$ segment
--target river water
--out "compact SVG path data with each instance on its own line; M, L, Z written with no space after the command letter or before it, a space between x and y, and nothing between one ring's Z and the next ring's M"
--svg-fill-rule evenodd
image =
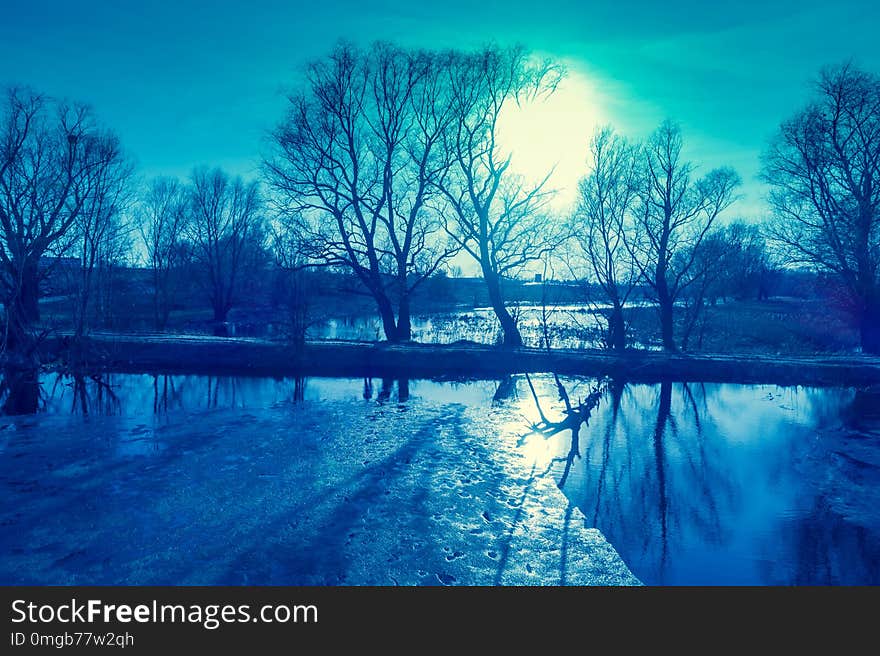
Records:
M91 478L102 486L143 486L136 498L150 498L150 478L116 474L138 463L153 467L176 446L162 438L162 428L174 424L178 432L212 430L243 441L254 439L241 417L260 417L260 413L315 413L309 431L333 433L336 443L357 439L366 429L355 409L386 404L401 411L383 417L406 431L424 412L426 421L435 416L480 416L481 431L488 425L511 438L536 470L547 472L592 527L600 529L639 579L648 584L880 584L880 406L877 395L851 389L691 383L624 384L579 377L519 376L500 381L450 381L313 378L304 379L116 374L80 379L45 373L41 380L41 413L29 418L6 418L0 430L0 485L9 508L17 508L11 520L41 533L41 543L61 554L77 553L64 529L65 489L52 488L54 503L46 505L39 473L68 459L76 463L76 477ZM0 533L3 551L27 549L25 537L4 527ZM199 468L201 460L188 461L191 444L176 454L175 466ZM351 420L342 425L321 424L329 406ZM297 451L293 440L289 458L309 458L308 453ZM92 511L77 510L77 517L88 522ZM438 413L437 409L467 409L468 413ZM269 462L261 476L274 476ZM566 413L565 396L574 411Z
M548 337L553 348L602 348L604 323L597 318L596 312L609 307L601 305L556 305L544 307L539 305L521 304L509 308L516 321L526 346L545 347ZM419 342L444 344L464 340L489 344L501 343L502 335L500 325L493 310L485 307L451 312L417 315L412 316L412 339ZM381 319L374 315L331 316L316 322L308 330L308 338L316 340L377 341L385 339ZM230 336L273 337L274 333L264 325L253 325L233 322L228 327ZM656 348L656 345L635 342L631 345L643 348ZM634 302L627 307L646 306L646 303Z

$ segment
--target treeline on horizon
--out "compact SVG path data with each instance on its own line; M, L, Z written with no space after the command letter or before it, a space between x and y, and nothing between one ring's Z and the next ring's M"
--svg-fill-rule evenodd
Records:
M582 281L609 310L603 313L607 348L627 349L629 301L643 294L656 306L662 346L677 351L707 305L780 268L801 267L827 275L842 290L864 352L880 354L880 77L847 64L821 71L808 102L783 121L763 157L762 177L770 186L771 222L721 221L735 206L740 178L730 166L702 172L683 156L684 137L678 125L667 119L644 141L631 141L608 126L599 128L586 146L592 163L579 184L577 205L564 216L551 208L552 176L536 182L513 173L513 154L499 146L499 122L511 107L552 95L566 72L556 61L535 58L523 47L433 52L380 43L364 49L343 43L307 66L303 83L289 94L287 111L270 135L259 180L243 180L217 168L197 167L186 182L165 176L141 183L117 136L84 105L56 101L28 88L9 88L0 115L0 269L4 307L3 346L7 361L33 363L45 329L38 304L53 262L73 261L70 308L77 339L88 331L90 315L114 271L137 264L147 266L155 327L163 331L185 285L198 281L219 325L269 268L282 273L295 342L303 343L316 290L310 273L323 268L353 280L373 302L389 342L412 339L412 302L427 282L451 271L457 258L467 257L479 272L508 348L523 345L506 293L509 281L541 272L545 279Z

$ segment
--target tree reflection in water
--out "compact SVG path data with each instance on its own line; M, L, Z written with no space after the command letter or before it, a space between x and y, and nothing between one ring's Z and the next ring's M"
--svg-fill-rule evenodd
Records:
M404 377L377 379L367 377L358 379L290 377L273 378L269 377L108 373L81 376L68 373L45 373L25 378L31 383L27 388L33 403L39 401L40 405L24 412L44 411L51 414L84 414L167 415L179 412L195 412L203 410L262 407L302 403L308 399L322 399L329 393L332 397L355 398L382 403L394 401L404 405L411 397L411 380ZM5 392L0 401L10 404L9 393ZM14 398L21 407L22 393ZM9 377L3 377L2 384L6 387Z
M605 380L599 382L589 393L585 400L579 400L572 406L569 394L558 376L553 374L556 390L563 405L562 420L550 421L544 412L539 397L529 374L524 374L541 421L531 424L531 430L520 439L520 447L524 442L525 438L531 435L538 434L548 439L566 431L570 431L568 452L564 457L551 459L546 474L556 463L563 462L564 468L557 486L563 488L576 458L580 458L579 434L582 425L587 425L592 411L598 406L607 384Z
M60 396L58 388L64 388L70 391L70 413L86 416L93 414L105 416L120 414L122 409L121 401L113 389L110 375L94 374L85 374L77 372L71 374L61 373L55 373L50 397Z
M40 409L41 391L39 381L39 370L34 368L5 367L0 385L0 398L2 398L2 413L8 415L35 414Z
M516 378L511 375L507 375L498 380L496 389L492 400L494 405L500 405L516 396Z
M880 583L880 531L876 487L880 480L880 445L875 431L872 441L859 440L841 452L841 421L851 439L850 428L867 424L858 396L844 390L801 390L728 385L700 385L665 382L655 385L625 385L616 380L589 386L600 390L602 402L582 420L565 399L573 391L562 389L558 376L526 378L540 421L532 424L529 435L555 436L558 441L549 468L563 491L583 512L588 524L600 528L641 580L651 584ZM816 426L829 427L829 434L817 439ZM568 387L583 386L584 380L565 379Z
M404 377L399 378L383 377L381 380L381 385L378 393L376 396L376 403L383 404L389 402L392 398L396 382L397 392L397 399L398 403L404 403L409 400L410 396L409 386L410 380ZM366 381L363 395L365 400L369 400L372 395L372 381L367 385Z
M156 424L208 409L287 406L310 398L379 403L397 402L408 412L419 412L420 403L465 403L475 409L469 420L504 432L529 426L527 449L533 438L549 452L548 471L591 526L599 527L643 582L673 584L880 583L880 393L875 389L814 388L680 383L637 384L553 375L507 376L498 381L444 382L397 379L314 379L131 374L69 375L5 372L2 401L5 412L89 415L90 432L101 427L105 435L119 435L125 449L136 449L136 438L153 430L144 415L154 415ZM114 415L111 422L99 423L94 415Z

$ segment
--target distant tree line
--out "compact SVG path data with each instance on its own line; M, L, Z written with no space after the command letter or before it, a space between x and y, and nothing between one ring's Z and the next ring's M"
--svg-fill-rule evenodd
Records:
M198 283L220 333L232 308L248 294L249 284L274 270L299 346L311 322L308 272L321 268L347 273L375 305L386 339L396 342L412 339L412 297L427 281L454 266L453 257L469 257L479 271L507 347L522 346L522 336L505 294L506 281L534 273L537 265L586 282L602 309L606 347L620 351L629 347L629 317L634 301L646 298L657 310L660 343L667 350L689 349L699 337L709 309L723 298L769 295L767 281L773 268L802 266L835 276L844 290L865 352L880 353L880 79L848 65L823 71L811 102L783 124L764 156L762 177L771 187L772 221L756 223L727 217L736 201L740 177L729 166L702 172L685 156L682 129L666 120L643 141L630 141L610 127L599 128L588 145L590 166L580 183L576 207L565 217L552 209L551 171L536 182L515 174L514 154L504 149L499 129L506 110L553 94L566 72L557 62L537 58L523 48L488 47L475 51L424 51L382 43L364 49L343 43L306 67L304 81L289 94L287 112L271 133L260 179L244 180L216 168L196 168L186 181L167 177L140 182L116 135L98 123L89 107L59 102L24 88L8 89L0 115L0 282L4 309L3 342L8 361L33 362L41 335L51 327L40 315L41 286L52 272L45 262L75 261L68 274L75 338L88 332L90 316L115 312L112 293L120 268L137 264L148 267L154 328L164 331L185 287Z
M606 346L617 351L627 348L627 303L638 289L657 306L662 347L669 351L686 349L708 306L728 297L743 298L753 293L759 300L767 297L767 278L774 265L766 242L758 226L737 220L720 223L719 216L735 202L739 176L729 167L715 169L697 178L695 165L682 157L683 140L680 127L667 120L642 143L632 144L609 127L599 128L590 142L592 169L581 181L578 202L569 227L572 249L566 256L570 272L595 282L601 292L601 301L608 304ZM676 313L685 315L676 322Z
M171 178L157 178L149 184L135 210L136 220L152 277L154 317L157 330L164 330L182 285L194 278L198 280L210 304L217 333L222 333L229 312L238 299L246 276L254 274L267 260L267 236L264 209L257 183L231 177L220 169L199 168L193 171L188 185Z

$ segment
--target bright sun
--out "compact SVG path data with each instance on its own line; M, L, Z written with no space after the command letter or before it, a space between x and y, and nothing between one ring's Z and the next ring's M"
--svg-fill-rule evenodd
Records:
M503 149L512 153L511 169L532 183L538 183L553 169L552 175L547 186L558 191L552 203L554 208L563 212L575 202L578 180L586 174L588 163L588 145L595 128L605 122L598 104L598 96L587 79L580 74L570 71L552 95L520 106L512 105L505 107L499 121L499 140Z

